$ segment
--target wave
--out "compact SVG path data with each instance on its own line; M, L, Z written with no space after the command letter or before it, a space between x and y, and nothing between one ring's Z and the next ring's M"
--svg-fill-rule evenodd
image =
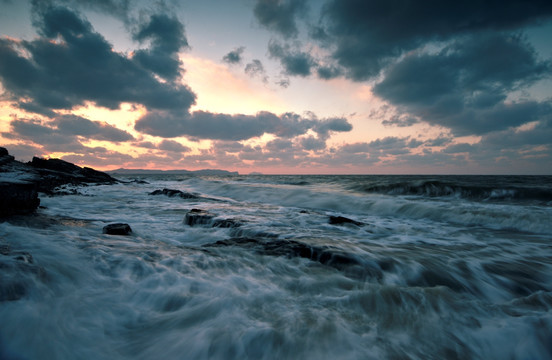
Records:
M460 198L479 201L521 201L540 202L547 203L552 202L552 186L544 184L510 184L506 183L493 185L481 184L473 184L477 180L473 178L471 182L434 180L420 180L402 181L383 184L379 183L373 184L358 184L351 186L352 190L368 193L376 193L388 195L403 195L433 197L439 197Z
M343 191L332 187L314 185L307 187L276 184L226 183L195 179L193 183L187 184L192 192L201 194L205 197L213 197L254 208L259 204L278 206L289 208L311 210L332 215L349 217L358 221L370 223L372 216L381 217L444 222L458 225L477 226L495 229L505 229L535 233L546 233L552 231L552 223L550 223L550 206L541 206L532 202L552 201L550 190L542 190L543 196L538 189L516 188L517 195L512 191L503 192L484 186L471 188L461 185L453 186L441 181L422 181L415 185L413 182L401 184L397 183L369 191L371 195L360 192ZM532 201L502 201L515 195ZM396 195L419 195L419 197L397 196ZM472 201L471 199L484 200L489 201Z

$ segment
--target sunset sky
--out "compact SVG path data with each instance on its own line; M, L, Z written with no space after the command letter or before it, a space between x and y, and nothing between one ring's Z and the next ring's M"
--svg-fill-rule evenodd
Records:
M33 156L54 157L103 170L120 168L189 169L218 168L246 173L327 174L552 174L552 1L531 1L299 0L176 0L154 1L132 0L0 0L0 144L19 160L28 161Z

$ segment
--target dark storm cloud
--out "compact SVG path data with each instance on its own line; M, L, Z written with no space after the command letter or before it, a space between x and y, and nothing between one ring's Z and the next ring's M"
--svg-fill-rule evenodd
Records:
M30 99L29 103L38 107L54 109L69 109L88 101L94 102L98 105L112 109L118 108L122 102L139 103L151 109L186 109L195 102L195 94L187 87L182 85L174 86L157 81L150 71L123 54L112 51L111 45L99 34L94 32L90 24L68 9L61 7L48 7L38 12L39 18L36 24L44 37L31 41L17 41L9 39L0 39L0 79L5 89L14 101L23 98ZM166 48L171 49L172 41L167 41ZM143 36L150 34L146 30Z
M539 61L534 49L520 36L488 35L468 37L453 43L435 54L417 53L406 56L403 60L390 67L382 81L375 85L374 93L382 98L427 122L451 128L457 135L481 134L514 126L541 119L550 108L550 104L527 100L522 100L507 103L504 101L510 92L521 89L539 79L548 76L551 68L549 62ZM391 118L390 124L396 122Z
M226 54L223 58L223 61L229 64L238 64L242 62L242 55L245 49L246 48L242 46L235 49Z
M280 44L279 42L272 40L269 44L269 56L272 58L278 59L284 69L284 73L288 75L305 77L311 75L311 68L316 67L316 60L308 53L296 49L292 49L288 44Z
M343 74L342 70L338 67L334 66L321 66L317 68L317 73L319 78L326 80L334 79L335 78L342 76Z
M307 9L305 0L257 0L254 9L254 14L259 23L269 29L274 31L287 38L295 37L298 33L297 22L296 24L297 18L303 16Z
M134 140L133 136L127 132L119 129L113 126L103 122L89 120L85 118L73 115L64 115L54 120L52 124L56 126L58 130L61 134L83 136L92 139L116 142L124 142Z
M230 114L218 114L202 111L184 114L162 111L154 111L147 114L136 122L135 129L141 132L157 136L171 138L169 137L188 136L194 138L198 138L218 140L243 140L269 133L284 138L290 138L304 134L310 129L322 134L326 134L331 131L348 131L353 127L344 119L325 119L321 120L302 117L293 113L286 113L279 116L269 112L260 112L255 115Z
M51 118L56 116L56 113L54 112L49 108L42 106L38 105L37 103L31 102L19 102L16 106L22 110L28 112L42 115Z
M63 115L46 124L36 120L29 120L17 119L10 122L12 130L12 134L32 141L41 144L47 143L51 144L62 143L70 143L76 141L76 136L81 136L90 139L115 142L125 142L135 139L128 133L104 122L92 121L78 116L70 115ZM7 136L4 132L3 136Z
M319 25L310 35L332 50L332 56L347 72L348 77L360 81L368 79L376 75L393 59L408 51L415 49L429 42L449 40L459 36L487 31L497 31L518 29L524 26L537 23L552 16L552 3L546 0L528 1L523 0L487 1L472 0L459 2L403 0L399 1L379 0L368 1L362 0L330 0L325 3Z
M514 148L541 146L546 146L550 152L552 149L551 141L552 137L552 108L549 108L546 120L535 123L534 127L527 130L519 130L509 129L489 134L481 138L481 143L499 149L503 149L507 147Z
M142 42L146 40L151 40L151 45L149 49L136 51L132 58L145 68L168 80L175 80L179 78L180 74L180 61L178 58L178 51L189 46L185 34L184 27L177 18L169 16L165 14L153 14L146 23L140 24L138 29L133 38L138 41Z

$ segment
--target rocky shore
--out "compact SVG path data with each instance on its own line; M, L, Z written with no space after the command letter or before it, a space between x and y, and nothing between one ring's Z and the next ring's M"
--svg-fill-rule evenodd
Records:
M19 214L32 213L40 204L38 193L53 195L59 192L59 187L63 185L113 184L119 181L105 173L86 167L80 167L60 159L42 159L34 156L32 161L25 163L18 161L10 154L6 148L0 147L0 217L4 217Z

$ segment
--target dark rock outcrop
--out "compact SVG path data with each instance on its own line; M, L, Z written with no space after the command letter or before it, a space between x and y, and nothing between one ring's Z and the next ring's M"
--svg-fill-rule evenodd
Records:
M156 190L148 194L151 195L165 195L171 197L180 197L184 199L196 199L200 198L200 196L193 194L185 192L178 190L165 188L161 190Z
M15 161L13 156L9 155L7 149L0 147L0 217L2 217L19 214L26 214L32 212L39 206L40 202L38 195L38 186L39 174L32 169L29 169L25 164Z
M86 167L80 167L60 159L41 159L33 156L32 162L26 163L38 172L41 179L39 183L39 191L51 194L56 187L66 184L78 185L91 184L113 184L119 181L105 173Z
M258 238L234 238L218 241L212 244L207 244L203 246L207 248L234 246L250 249L262 255L283 256L290 258L297 257L305 258L347 273L351 275L363 277L370 277L380 279L383 277L381 267L375 262L365 260L358 256L330 246L317 246L293 240L271 239L259 239Z
M129 235L132 231L131 227L127 224L123 223L112 223L114 224L109 224L103 227L103 232L104 234L115 235Z
M57 194L56 188L62 185L111 184L119 182L107 174L87 167L83 168L60 159L40 159L35 157L30 163L23 163L15 160L9 153L7 149L0 147L0 217L4 217L19 214L25 214L33 212L40 204L38 192L49 194ZM72 193L65 190L58 194Z
M329 224L336 225L352 224L353 225L360 226L365 225L361 222L360 222L341 216L329 216Z

